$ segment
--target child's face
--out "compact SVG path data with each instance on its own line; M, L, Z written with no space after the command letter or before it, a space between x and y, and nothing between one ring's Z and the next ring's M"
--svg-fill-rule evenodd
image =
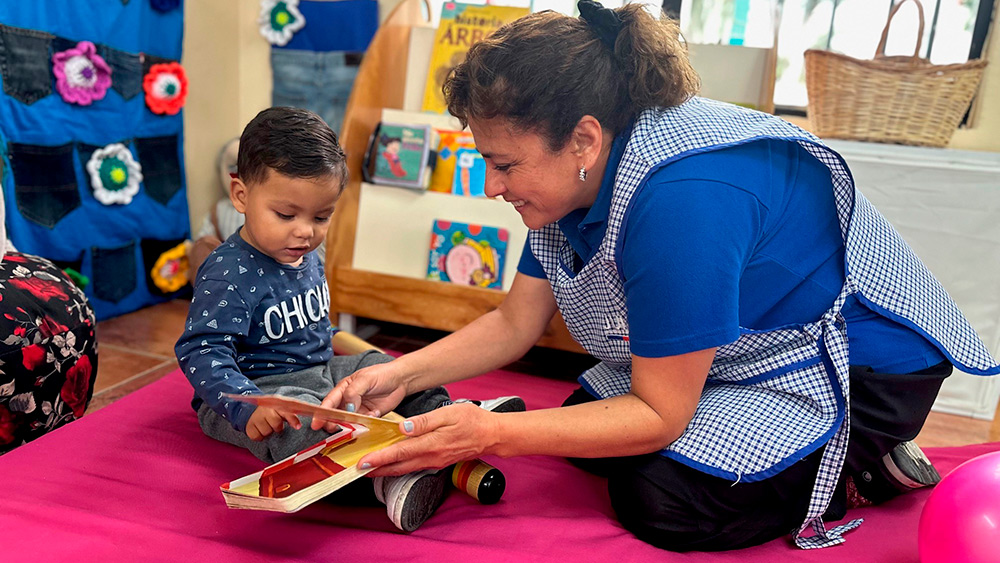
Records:
M236 210L245 214L246 221L241 233L242 238L254 247L280 263L296 266L300 264L304 255L318 247L325 238L336 201L339 197L340 179L334 176L314 179L288 177L269 169L267 176L263 182L248 187L239 178L231 182L230 196Z

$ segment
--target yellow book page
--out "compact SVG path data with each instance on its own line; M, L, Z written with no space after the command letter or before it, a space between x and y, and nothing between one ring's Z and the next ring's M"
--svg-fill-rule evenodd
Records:
M382 449L408 437L389 427L381 426L363 433L347 442L342 442L331 444L316 454L324 456L345 468L353 469L365 454ZM230 486L230 492L251 496L260 496L260 481L256 479L238 486ZM403 418L391 412L387 417L401 420Z
M445 2L442 8L441 22L436 31L425 88L422 110L437 113L445 113L447 109L442 90L442 86L450 71L464 61L469 48L503 25L529 14L529 8L522 7L470 5L454 2Z

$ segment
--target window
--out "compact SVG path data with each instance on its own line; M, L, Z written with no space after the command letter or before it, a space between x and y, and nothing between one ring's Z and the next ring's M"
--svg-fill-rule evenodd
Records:
M679 11L682 30L689 43L730 44L769 48L774 44L774 21L778 19L778 57L774 95L775 105L782 109L803 110L807 105L803 52L812 48L833 50L860 59L869 59L873 56L894 0L681 0ZM993 0L923 0L925 27L919 55L935 64L961 63L980 56L992 14ZM917 42L918 14L915 2L907 2L894 19L886 45L886 55L911 55ZM668 12L679 3L675 0L667 0L663 6Z

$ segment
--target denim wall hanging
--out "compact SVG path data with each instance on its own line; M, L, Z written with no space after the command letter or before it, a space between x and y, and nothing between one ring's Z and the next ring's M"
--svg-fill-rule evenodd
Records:
M35 2L0 2L0 81L0 152L8 169L1 175L8 235L19 250L73 266L91 280L85 291L99 318L107 318L176 296L155 285L148 270L163 255L165 246L190 236L183 156L183 106L188 84L180 64L183 28L183 8L181 0L102 1L42 0Z
M299 107L313 111L321 117L339 134L347 101L357 74L360 56L367 48L378 26L378 4L376 0L343 0L339 1L299 0L291 3L272 0L263 0L260 22L262 34L272 43L271 58L273 77L272 105ZM279 26L285 21L302 23L292 29L293 25ZM282 10L289 11L282 19Z

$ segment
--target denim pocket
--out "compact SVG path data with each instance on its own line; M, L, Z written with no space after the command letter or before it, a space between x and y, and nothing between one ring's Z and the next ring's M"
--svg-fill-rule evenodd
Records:
M136 139L135 145L139 160L142 167L143 181L147 195L163 205L167 205L170 200L181 188L182 184L178 144L179 140L177 135Z
M143 77L148 74L152 66L158 64L164 64L174 62L173 60L152 55L146 54L144 53L140 58L142 66L142 73Z
M117 303L132 293L136 288L136 269L135 242L131 242L124 246L117 248L102 248L92 247L91 252L91 274L94 296L98 299L113 303Z
M143 63L138 55L122 51L102 45L98 47L100 54L112 69L112 88L121 95L124 100L130 100L142 92L143 72Z
M307 109L316 113L335 131L339 132L348 100L358 71L358 67L347 65L345 52L317 52L288 49L272 49L271 56L273 75L272 106L291 106Z
M11 27L0 24L0 72L2 76L4 93L25 104L31 104L52 93L52 77L50 69L50 49L53 36L45 32Z
M46 146L11 143L10 148L11 171L14 177L16 203L21 215L27 219L40 225L51 229L66 215L81 205L81 200L78 190L73 162L73 145Z
M321 84L318 77L322 70L321 59L321 53L283 49L271 49L271 61L273 76L272 105L277 106L284 106L303 107L300 105L314 99L321 94L320 89Z

